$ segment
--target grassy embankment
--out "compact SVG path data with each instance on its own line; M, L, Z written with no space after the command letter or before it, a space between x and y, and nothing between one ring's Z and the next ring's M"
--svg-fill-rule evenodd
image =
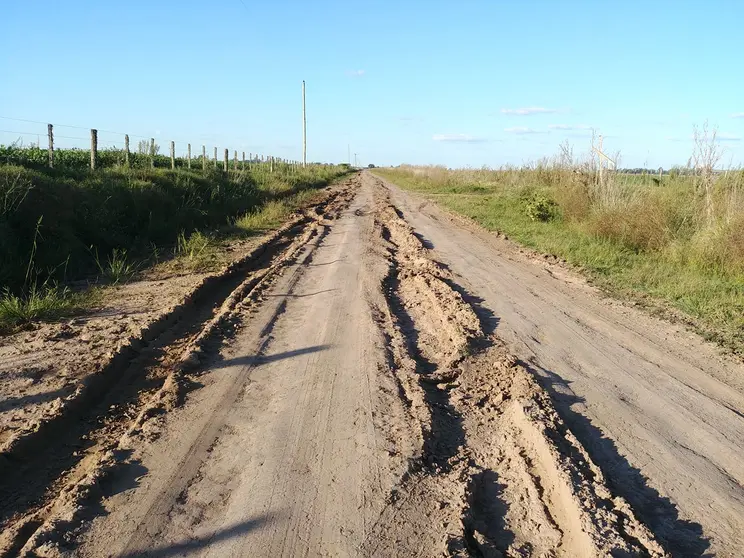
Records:
M342 175L346 169L329 166L310 166L306 169L294 169L278 163L272 173L268 163L254 164L248 169L215 170L211 161L206 172L202 172L200 160L193 161L193 171L179 161L180 168L150 168L151 162L148 157L131 158L132 167L124 167L119 160L110 161L108 168L92 171L86 169L87 151L56 152L57 169L44 168L44 156L34 149L0 148L0 331L7 331L34 319L53 318L69 313L89 302L91 295L67 289L71 281L80 280L109 284L128 280L138 273L167 259L173 259L192 269L208 269L215 259L210 257L225 239L251 235L279 226L293 210L308 202L318 189ZM170 159L155 162L170 165Z
M617 296L638 300L653 310L669 315L669 307L679 309L703 335L739 352L744 351L744 174L739 170L711 177L707 191L700 176L650 176L610 174L600 188L595 173L554 165L547 165L529 169L489 170L449 170L437 167L383 169L376 172L403 188L418 192L453 211L471 218L488 230L499 230L522 244L541 252L554 254L585 270L596 284Z

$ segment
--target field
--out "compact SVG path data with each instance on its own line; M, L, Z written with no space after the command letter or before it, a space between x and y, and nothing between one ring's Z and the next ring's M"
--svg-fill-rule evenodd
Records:
M120 282L142 270L174 257L203 261L216 241L231 236L245 236L276 226L311 192L346 172L340 167L313 165L303 169L279 163L274 166L254 161L246 169L230 167L228 173L214 167L212 162L203 172L199 160L192 161L193 169L187 169L184 159L177 159L177 169L170 170L170 158L161 157L153 169L150 159L132 154L129 167L124 166L122 152L101 152L99 169L91 171L84 166L89 162L89 152L78 150L56 150L54 170L46 167L46 152L35 148L2 147L0 151L0 292L0 328L7 328L37 317L53 317L71 310L81 299L66 287L72 283Z
M744 172L734 171L713 176L708 198L700 176L679 174L639 175L607 173L601 188L597 185L597 175L577 168L546 164L527 169L485 170L450 170L440 167L401 167L375 171L402 187L421 194L493 231L499 231L520 243L538 251L555 255L588 272L596 284L621 297L629 297L663 313L691 320L704 335L741 352L744 346Z

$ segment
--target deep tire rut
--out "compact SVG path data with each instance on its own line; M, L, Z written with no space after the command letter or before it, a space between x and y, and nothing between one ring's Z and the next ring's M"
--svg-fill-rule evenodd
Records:
M634 516L627 503L609 493L601 473L555 411L550 400L523 366L508 353L502 342L491 333L496 324L491 314L461 287L451 272L432 257L425 240L406 223L402 214L391 202L386 187L377 181L375 215L376 257L387 259L387 274L378 278L388 307L374 309L389 344L390 361L412 416L420 421L420 452L389 497L388 503L362 548L364 555L475 556L665 556L652 534Z

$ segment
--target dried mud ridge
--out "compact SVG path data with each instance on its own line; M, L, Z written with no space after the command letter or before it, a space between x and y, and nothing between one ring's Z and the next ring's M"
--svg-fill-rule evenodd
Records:
M459 286L451 272L432 258L424 243L390 202L386 188L380 183L376 189L374 232L370 258L379 260L370 268L380 270L379 287L384 292L384 303L371 309L387 340L388 360L413 423L418 425L418 455L389 497L387 505L366 539L362 552L371 556L628 556L665 556L665 552L623 499L612 495L599 469L556 412L549 397L493 334L496 320Z
M189 389L196 386L196 369L205 352L212 353L234 330L239 312L258 302L261 294L287 265L291 265L308 243L317 241L328 231L327 220L336 218L349 203L358 187L359 176L355 176L328 193L324 200L293 218L290 222L265 238L249 255L231 264L219 274L208 277L183 299L182 303L143 330L140 336L126 340L111 357L107 365L88 378L86 382L39 421L16 433L0 446L0 557L59 555L59 548L76 537L76 530L84 519L93 514L102 495L106 477L117 468L126 465L134 447L158 436L163 413L180 404Z

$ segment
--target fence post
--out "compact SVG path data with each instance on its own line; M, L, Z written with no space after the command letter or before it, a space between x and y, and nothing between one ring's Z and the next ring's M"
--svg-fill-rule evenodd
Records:
M125 154L124 152L125 158L125 166L129 168L130 158L130 151L129 138L128 134L125 134L124 139L125 146L124 148Z
M91 155L90 166L91 170L95 170L96 166L97 156L97 129L91 129L91 150L90 157Z
M205 173L206 169L206 147L204 144L202 147L202 169Z
M237 150L234 150L234 167L233 169L236 173L238 170L238 154Z
M155 166L154 162L155 150L155 142L154 138L151 138L150 147L151 167L152 168L156 167Z
M229 169L228 168L229 150L226 148L225 147L224 154L223 169L225 172Z
M245 153L243 150L242 155L242 169L245 170L246 166L246 162Z
M53 125L48 123L48 159L49 159L48 163L50 168L54 168L54 154L53 131Z
M249 169L251 165L253 160L253 154L249 152L248 168L249 166Z
M171 167L171 169L175 169L175 142L171 140L170 147Z
M272 156L269 157L270 163L270 172L273 173L274 171L274 157Z
M218 162L217 155L217 147L214 147L214 168L217 169Z
M191 169L191 146L190 142L187 146L187 165L188 169Z

